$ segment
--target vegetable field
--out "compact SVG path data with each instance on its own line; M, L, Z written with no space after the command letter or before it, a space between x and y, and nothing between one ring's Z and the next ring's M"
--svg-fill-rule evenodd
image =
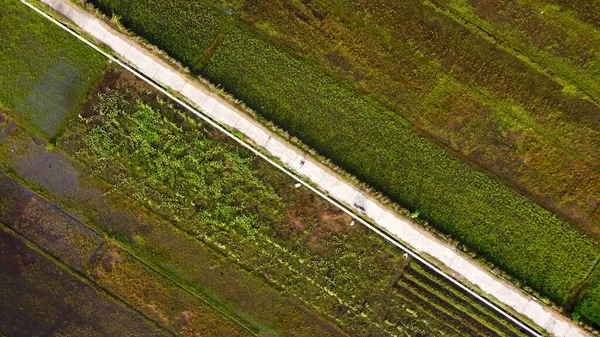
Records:
M428 2L345 2L331 0L305 3L239 1L231 6L235 21L223 26L220 36L211 42L210 51L196 52L203 61L186 63L214 83L220 85L254 109L351 173L400 204L417 211L435 226L510 273L522 285L532 288L560 305L570 302L572 293L586 277L600 255L598 245L575 228L593 236L597 233L599 180L596 170L600 140L596 116L600 110L584 89L592 92L593 71L572 84L560 74L550 76L545 69L553 64L540 65L509 48L500 48L485 35L460 20L440 4ZM185 16L157 18L165 28L175 21L197 27L187 12ZM140 27L150 24L148 18L137 18L133 31L151 40ZM576 227L517 193L515 189L535 199L539 204L568 218ZM119 14L117 6L104 2L104 12ZM193 43L181 35L176 41L181 47ZM197 17L213 16L202 12Z
M0 105L13 111L18 115L19 120L31 126L42 136L51 139L59 135L65 123L81 105L83 99L98 82L106 68L107 63L104 58L63 31L55 28L52 23L30 11L23 11L23 5L17 1L9 0L1 0L0 5L2 9L0 39L0 61L4 67L0 75Z
M210 127L192 118L128 73L112 68L58 140L54 152L36 143L25 127L17 126L0 139L0 170L10 173L19 183L2 175L0 187L19 198L0 198L0 220L67 263L79 267L81 261L97 261L78 268L109 292L118 296L169 331L179 335L202 330L205 336L219 318L197 304L203 301L257 333L302 336L340 336L344 333L361 336L410 335L484 336L523 336L522 332L448 283L407 258L396 248L362 226L350 226L350 217L305 189L295 189L293 180ZM72 247L70 240L52 241L46 238L65 232L77 242L93 242ZM2 119L2 131L14 121L10 111ZM45 220L51 218L56 225L45 226ZM77 214L77 221L68 214Z
M188 119L167 103L139 93L122 83L120 88L100 94L91 114L69 126L69 131L59 143L114 185L125 195L132 195L134 199L166 217L176 220L179 228L197 240L218 247L219 251L261 275L272 284L309 305L351 333L361 335L376 335L396 329L413 329L405 309L400 305L395 307L394 319L385 324L382 315L391 309L385 303L394 283L407 263L398 250L364 228L349 227L350 219L339 210L334 209L308 191L295 191L293 181L264 162L198 123ZM492 334L508 329L505 323L491 328ZM419 316L428 315L423 307L417 311L418 300L412 300ZM83 134L81 147L77 149L71 142ZM466 309L460 314L466 319L476 321ZM450 287L448 283L439 281L438 287ZM426 323L422 323L420 329L429 329Z
M207 78L222 85L251 106L259 108L267 118L273 120L341 166L349 169L361 179L387 194L403 205L410 205L439 228L476 250L527 284L549 296L558 303L564 303L570 290L583 279L598 256L598 247L563 221L480 172L450 155L437 145L413 132L396 116L372 104L328 77L320 76L315 70L239 27L231 29L203 71ZM576 252L571 247L581 247Z

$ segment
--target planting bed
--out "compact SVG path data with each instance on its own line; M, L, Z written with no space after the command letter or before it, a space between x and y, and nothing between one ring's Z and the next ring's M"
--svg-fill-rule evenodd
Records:
M113 19L128 28L135 31L152 43L158 45L171 56L178 59L185 65L191 67L202 60L202 56L216 38L227 18L226 14L209 3L200 1L191 1L177 2L157 0L145 1L142 6L138 2L122 1L107 1L102 0L93 2L102 10L108 13L114 13ZM170 20L170 25L165 25L164 20ZM180 42L187 41L186 45Z

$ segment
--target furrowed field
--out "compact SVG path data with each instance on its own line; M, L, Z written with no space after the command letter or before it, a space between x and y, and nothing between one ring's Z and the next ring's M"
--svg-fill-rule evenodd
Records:
M0 43L3 47L0 51L0 61L4 65L0 75L0 106L15 111L20 121L31 126L41 135L49 139L56 137L64 127L65 123L81 105L84 97L96 84L106 68L106 60L89 48L87 48L64 32L52 28L46 19L32 13L23 13L22 9L23 5L16 1L8 0L0 0L0 5L3 14L0 18Z
M202 69L195 63L185 64L228 91L257 111L348 171L402 205L418 211L437 228L449 234L511 274L523 285L533 288L557 303L570 305L581 295L580 288L599 256L598 246L563 220L516 193L512 189L450 155L444 147L459 157L487 170L546 207L572 220L577 227L595 237L600 227L597 196L600 189L598 148L600 144L598 117L600 111L593 98L561 76L562 72L549 76L542 67L511 51L497 47L487 36L474 32L440 5L427 2L365 2L313 1L308 3L238 1L224 6L233 8L233 17L253 26L252 30L238 22L228 24L208 52L203 50ZM592 92L595 73L574 75L584 89ZM189 14L181 17L161 17L164 28L174 21L196 27ZM99 0L105 13L118 13L118 1ZM184 46L190 43L185 36L174 36L175 43ZM136 17L135 27L147 26L148 18ZM419 133L440 142L442 147L423 137ZM586 39L576 36L573 43L582 43ZM595 40L599 34L591 31L590 36Z
M479 336L525 336L522 332L458 289L415 262L363 226L350 226L351 218L305 188L294 188L295 181L214 129L192 118L131 74L113 65L90 95L81 93L79 113L66 119L66 126L53 145L38 136L36 129L11 108L0 110L0 217L0 246L3 268L1 293L3 312L11 313L0 320L0 335L68 335L155 336L239 336L252 335L341 336L349 334L364 336L414 335ZM33 11L11 2L16 28ZM101 314L99 319L90 320L90 312Z

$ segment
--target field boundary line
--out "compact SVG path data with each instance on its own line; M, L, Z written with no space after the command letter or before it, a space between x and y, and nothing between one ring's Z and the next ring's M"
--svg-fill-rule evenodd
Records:
M102 297L119 305L125 309L140 316L140 318L144 320L157 330L175 337L177 336L174 332L162 325L157 321L144 313L122 298L111 292L107 289L71 267L61 260L18 231L0 221L0 231L3 231L11 235L48 260L58 268L61 269L75 278L87 286L95 290Z
M514 56L532 66L537 71L555 80L562 85L566 85L570 84L574 85L583 93L588 96L595 105L600 106L598 98L587 90L577 81L565 75L554 70L540 61L536 60L534 56L530 56L529 53L523 51L506 40L483 27L476 22L467 18L461 13L454 9L435 0L426 0L422 3L428 5L472 32L487 40L491 40L495 43Z
M356 188L346 183L329 169L322 169L319 164L309 160L287 145L285 141L258 126L214 95L197 88L194 84L146 54L144 50L122 40L117 33L101 24L99 20L67 1L59 0L41 0L46 4L72 21L84 31L107 45L129 62L131 66L106 52L42 10L24 0L20 1L103 55L132 73L218 130L222 132L296 181L340 209L371 230L405 252L502 316L533 336L543 336L539 331L471 289L421 256L417 251L423 252L444 264L469 282L500 302L506 305L544 329L560 337L588 336L588 334L552 309L543 307L537 300L526 297L517 289L478 267L457 253L454 248L434 238L431 234L423 233L418 225L399 219L394 213L379 206L375 200L364 195ZM239 131L280 160L284 165L278 163L213 120ZM341 203L352 206L379 225L375 226L353 212ZM168 92L165 88L170 88L198 106L199 110ZM325 194L300 177L305 177L333 196ZM398 240L406 241L414 250L409 248ZM118 49L126 49L126 54L119 53ZM146 73L155 74L148 77Z
M157 276L169 282L182 291L189 294L220 314L230 321L236 324L253 335L258 337L258 334L244 321L234 313L224 308L209 297L202 296L200 291L193 290L183 282L179 282L169 275L159 269L158 267L135 254L132 249L116 239L106 239L107 233L89 224L85 221L75 216L66 208L62 206L56 201L52 200L30 187L28 183L19 178L11 177L5 173L0 172L1 175L22 187L37 197L55 207L57 211L87 230L91 231L95 235L103 240L95 250L91 257L106 243L114 244L120 249L129 254L132 259L138 262L144 267L157 274ZM68 265L57 257L48 252L46 253L66 266L79 276L88 279L87 275L81 274L76 270ZM38 247L38 243L22 234L4 223L0 222L0 226L5 226L20 235L29 242ZM102 286L98 284L104 290L112 296L121 299L117 295ZM133 306L124 300L121 300L128 305ZM169 226L175 226L168 221ZM46 252L44 248L40 247L38 248Z

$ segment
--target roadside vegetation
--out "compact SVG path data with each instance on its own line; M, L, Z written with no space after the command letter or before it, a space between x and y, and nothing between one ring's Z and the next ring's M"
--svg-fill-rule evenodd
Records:
M312 2L306 5L243 1L233 6L233 15L254 26L258 33L239 23L232 23L225 28L219 44L199 73L220 85L261 114L398 203L418 211L438 229L449 234L512 275L523 285L534 289L559 304L566 304L573 288L583 281L599 256L598 246L563 220L533 203L479 170L457 159L441 146L418 134L422 133L439 141L461 157L489 169L518 187L529 177L539 177L525 191L532 194L554 177L543 172L594 180L590 164L597 160L595 128L593 123L581 128L566 120L547 120L557 106L576 119L579 105L594 116L597 107L580 96L573 97L550 78L536 72L511 54L497 50L490 42L471 33L431 7L417 2L385 4L334 2ZM119 12L110 0L100 1L106 13ZM148 19L137 17L136 26L143 26ZM180 45L188 45L183 35L177 38ZM168 26L172 18L164 17L163 25ZM178 16L193 28L194 22ZM562 185L566 181L561 177L554 186ZM578 165L574 175L571 163ZM548 93L552 94L544 101L540 99Z
M137 32L151 43L160 46L167 53L187 66L192 66L201 60L203 55L217 37L227 18L225 12L218 10L215 5L200 1L184 1L180 2L156 0L145 1L142 6L139 2L121 1L102 1L94 2L102 10L116 13L122 26ZM165 20L169 20L169 25L164 24ZM179 43L186 40L186 44Z
M24 337L46 335L81 336L137 336L142 337L169 336L169 334L159 330L142 316L130 310L85 282L66 267L62 267L2 224L0 224L0 266L3 271L0 275L0 309L3 313L0 322L0 334L7 336Z

